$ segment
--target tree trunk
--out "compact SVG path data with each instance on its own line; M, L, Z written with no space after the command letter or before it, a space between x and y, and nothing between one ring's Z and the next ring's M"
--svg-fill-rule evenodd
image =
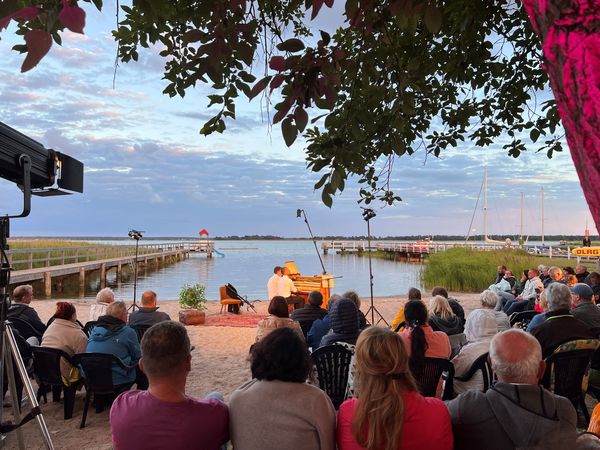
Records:
M544 68L548 74L559 112L566 134L567 141L579 179L597 230L600 230L600 0L523 0L524 6L534 28L541 38L544 52Z

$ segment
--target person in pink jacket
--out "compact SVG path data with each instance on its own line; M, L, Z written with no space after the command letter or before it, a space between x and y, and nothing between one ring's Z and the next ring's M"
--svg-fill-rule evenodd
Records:
M359 384L358 397L347 400L339 408L337 427L337 442L339 450L420 450L424 449L451 450L453 446L453 436L448 410L441 400L422 396L418 393L415 381L409 370L409 357L402 339L399 335L383 328L370 327L361 333L357 341L355 357Z

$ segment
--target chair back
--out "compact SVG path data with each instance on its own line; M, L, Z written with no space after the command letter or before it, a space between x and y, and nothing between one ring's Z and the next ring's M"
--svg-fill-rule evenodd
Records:
M42 337L42 336L30 323L23 319L16 317L12 318L8 318L11 324L13 329L17 330L23 339L27 339L33 336L38 338L40 342Z
M142 338L145 333L152 325L146 325L138 324L130 327L133 328L137 334L139 342L141 342Z
M86 386L86 390L98 394L109 394L113 393L114 389L112 378L112 365L122 363L115 355L103 353L80 353L73 356L73 361L81 367L85 381Z
M83 326L83 330L87 337L88 335L88 338L91 334L94 328L97 326L98 322L99 321L89 321Z
M534 310L529 310L525 311L512 313L509 320L511 327L516 323L521 323L521 329L526 329L529 324L533 318L540 313Z
M345 398L351 361L353 355L352 351L341 345L334 344L321 347L311 353L311 357L316 367L318 378L320 388L328 394L336 410L337 410Z
M451 358L457 355L460 351L461 347L467 343L467 341L465 333L457 333L459 334L449 335L448 336L451 349Z
M458 377L454 377L454 379L462 381L468 381L474 376L477 371L481 371L483 380L483 392L485 392L490 388L492 383L494 379L494 374L491 366L488 359L489 353L487 352L480 356L474 361L469 369L462 376Z
M43 384L55 386L63 386L63 382L60 369L60 360L63 358L72 365L74 365L72 358L67 353L62 350L52 348L32 346L32 350L34 367L34 372Z
M587 391L588 383L588 374L592 358L596 350L600 345L600 341L595 339L578 340L570 341L559 346L546 360L547 368L542 382L544 386L555 394L565 397L572 401L576 407Z
M424 364L420 367L415 367L411 364L410 368L419 388L421 395L428 397L436 397L438 384L443 375L446 383L442 394L442 399L446 400L451 398L453 394L454 365L447 359L439 358L431 358L425 357Z

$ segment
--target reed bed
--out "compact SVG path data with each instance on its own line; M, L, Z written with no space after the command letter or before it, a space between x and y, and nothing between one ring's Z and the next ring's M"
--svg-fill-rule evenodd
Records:
M523 250L507 249L484 251L465 248L452 248L440 253L431 254L422 273L422 280L425 287L429 289L435 286L442 286L451 291L470 292L480 292L486 289L494 281L498 265L504 265L512 271L516 279L520 279L523 270L543 264L548 266L555 265L562 267L569 265L574 267L577 260L562 258L548 258L531 255Z

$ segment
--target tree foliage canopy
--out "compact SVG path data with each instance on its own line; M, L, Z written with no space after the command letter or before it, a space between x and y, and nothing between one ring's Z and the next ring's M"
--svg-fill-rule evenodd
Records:
M121 17L113 36L118 41L120 61L137 60L139 48L159 44L165 63L166 95L181 96L200 83L212 87L208 106L219 105L219 111L200 128L203 135L225 131L228 120L235 119L236 105L241 97L274 99L272 123L279 124L286 144L290 147L301 133L307 141L307 166L322 175L314 188L321 189L323 202L330 207L335 194L344 189L345 181L350 175L359 175L361 201L370 202L377 199L390 203L400 199L392 190L390 176L395 158L420 150L437 157L448 147L457 147L467 140L485 148L503 134L511 137L503 149L514 158L527 149L523 136L537 143L537 150L551 154L561 150L560 137L555 135L559 120L554 99L539 103L535 96L548 87L548 77L541 67L541 44L521 6L512 0L344 0L344 20L333 34L309 29L312 20L326 7L332 7L335 0L134 0L130 6L121 6ZM22 71L33 68L51 47L51 38L60 45L60 33L65 27L76 32L83 32L83 19L76 0L8 0L0 10L0 31L11 18L19 22L17 33L23 35L26 43L13 49L27 54ZM103 0L88 0L101 9ZM265 73L263 78L255 78L257 72Z

